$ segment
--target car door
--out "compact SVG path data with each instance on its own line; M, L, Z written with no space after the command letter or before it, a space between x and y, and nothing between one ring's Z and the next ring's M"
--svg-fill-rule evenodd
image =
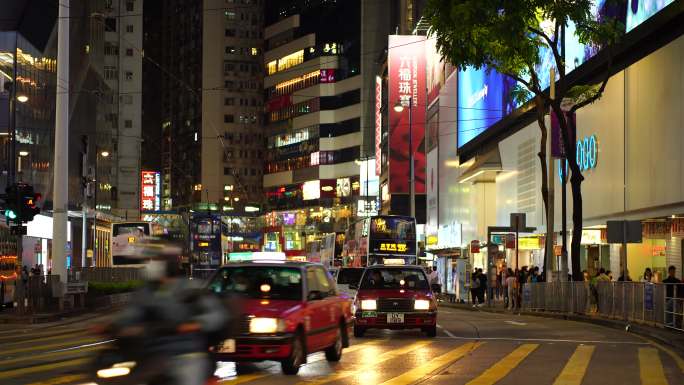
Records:
M316 267L311 266L307 268L306 274L307 278L307 304L306 308L307 316L307 347L309 352L317 351L325 347L326 333L326 327L328 326L327 317L323 316L328 312L328 302L325 301L326 297L323 293L324 288L319 283L316 271Z
M319 287L324 296L321 316L324 320L320 321L325 324L326 331L323 333L322 342L325 347L332 345L337 337L337 331L341 312L340 310L338 294L336 286L334 282L324 268L320 267L315 267L315 273Z

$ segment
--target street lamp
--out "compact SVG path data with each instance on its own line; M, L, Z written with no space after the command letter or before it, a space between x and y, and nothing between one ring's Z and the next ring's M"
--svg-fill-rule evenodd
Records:
M110 154L109 152L105 150L106 151L102 151L100 154L102 157L107 158Z
M22 158L28 156L29 152L25 150L21 150L18 154L19 155L17 161L17 173L19 177L20 181L22 181Z
M28 96L24 94L20 94L15 98L21 103L26 103L28 100Z
M409 97L408 111L409 119L409 149L408 153L409 157L410 175L409 173L410 194L409 198L410 202L410 216L415 218L415 194L414 173L415 175L414 166L414 156L412 142L412 105L413 107L412 97ZM400 99L394 106L394 112L400 113L404 111L404 106Z

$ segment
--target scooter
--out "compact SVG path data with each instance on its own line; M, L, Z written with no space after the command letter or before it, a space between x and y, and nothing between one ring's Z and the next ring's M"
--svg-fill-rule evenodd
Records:
M177 358L149 343L155 339L141 333L124 330L120 333L108 336L114 337L111 346L99 352L90 365L86 379L78 385L168 385L172 381L169 375L170 364ZM207 378L206 385L213 385L218 384L219 379L213 375L214 369L210 364L210 373L206 374Z

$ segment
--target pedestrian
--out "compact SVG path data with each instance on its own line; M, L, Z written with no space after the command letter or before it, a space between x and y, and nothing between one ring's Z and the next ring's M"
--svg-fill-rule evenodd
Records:
M651 283L652 281L653 276L651 268L646 268L642 277L641 282L646 282Z
M522 294L523 288L528 278L528 268L527 266L523 266L519 273L517 282L516 295L516 305L519 309L520 308L522 304Z
M629 272L630 271L626 270L626 274L627 276L625 278L625 272L623 272L618 279L618 282L631 282L632 280L630 276L629 277Z
M506 292L506 303L509 310L516 306L516 294L517 289L516 284L517 280L513 270L509 268L507 272L506 283L505 283L507 291Z
M478 290L478 294L479 304L480 307L484 305L485 299L485 293L487 289L487 275L483 273L483 269L478 269L478 277L480 281L480 286Z
M439 277L436 266L433 266L428 276L429 283L431 288L433 292L437 294L441 292L441 288L439 282Z
M672 327L681 328L682 324L681 314L683 306L681 298L684 298L684 286L680 284L683 282L676 277L676 267L672 265L668 267L668 277L662 281L666 286L666 325Z
M480 284L479 276L478 271L479 270L475 269L471 276L471 284L470 288L473 307L476 307L478 303L478 292Z
M497 273L496 277L495 296L497 300L501 299L502 295L503 274L503 270L502 270Z
M31 270L31 276L39 276L40 274L39 264L38 266L37 262L34 267Z

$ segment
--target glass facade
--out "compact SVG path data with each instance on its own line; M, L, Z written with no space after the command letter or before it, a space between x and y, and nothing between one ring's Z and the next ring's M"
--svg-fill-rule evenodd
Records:
M53 159L52 145L53 141L56 74L56 59L46 56L31 44L18 32L0 32L0 138L3 167L2 189L14 179L34 185L36 192L41 193L46 200L51 201L52 184L50 166ZM16 133L12 142L12 131Z

